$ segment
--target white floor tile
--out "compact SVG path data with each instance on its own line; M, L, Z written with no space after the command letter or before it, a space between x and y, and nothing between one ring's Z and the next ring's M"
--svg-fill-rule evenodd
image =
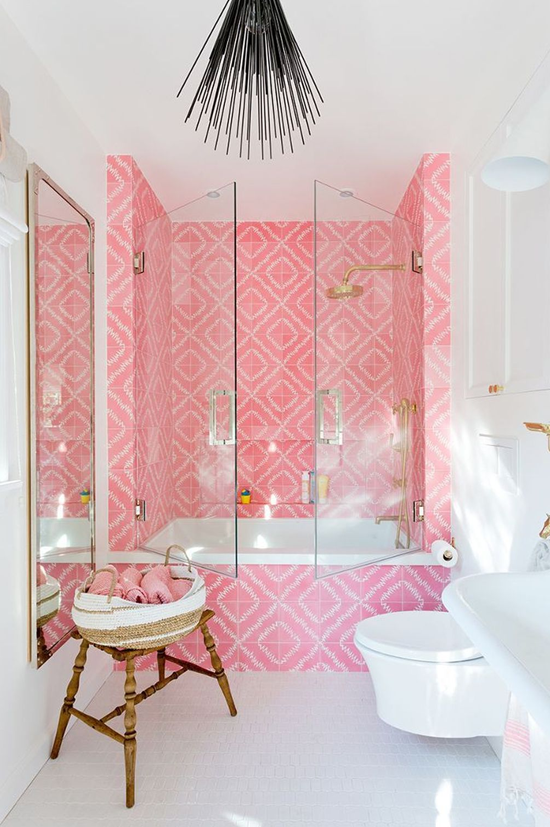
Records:
M124 766L121 746L77 722L65 739L59 759L47 764L3 823L8 827L115 827L129 823L138 827L322 827L498 827L500 765L485 739L443 740L421 738L390 728L377 718L370 679L367 674L305 673L230 673L231 686L240 715L232 720L216 683L190 673L137 707L138 722L137 803L132 811L124 808ZM102 714L121 702L124 676L114 673L88 708L92 714ZM150 672L138 675L141 687L151 681ZM525 814L517 825L533 825L532 819Z

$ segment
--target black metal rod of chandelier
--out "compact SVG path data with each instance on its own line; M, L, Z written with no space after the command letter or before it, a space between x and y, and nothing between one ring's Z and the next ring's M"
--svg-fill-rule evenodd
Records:
M288 148L292 153L297 137L304 145L306 134L311 136L311 127L320 115L319 106L323 99L289 25L279 0L228 0L177 94L181 94L226 9L227 13L211 52L207 66L186 116L186 122L198 111L196 132L202 124L206 124L205 144L212 137L215 149L222 144L229 155L232 139L238 143L240 158L244 154L250 160L252 143L256 135L260 145L262 158L273 158L273 148L279 145L283 155Z

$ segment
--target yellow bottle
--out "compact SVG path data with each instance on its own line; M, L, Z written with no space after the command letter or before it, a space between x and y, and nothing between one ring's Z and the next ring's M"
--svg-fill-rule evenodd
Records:
M329 476L325 474L320 474L318 477L318 503L323 504L327 502L329 482Z

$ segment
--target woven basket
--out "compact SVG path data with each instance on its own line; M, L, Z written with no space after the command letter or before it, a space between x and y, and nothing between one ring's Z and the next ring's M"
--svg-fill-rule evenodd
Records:
M176 641L196 628L206 601L205 581L197 572L193 571L185 550L180 546L172 545L167 549L164 566L168 566L171 549L181 550L188 561L188 565L170 565L173 579L186 579L192 582L190 590L180 599L170 603L157 605L138 604L112 595L117 581L114 572L109 595L90 594L85 591L97 573L92 574L76 592L72 609L72 616L80 635L90 643L125 649L155 648L165 646Z
M60 585L58 581L49 575L46 575L46 583L37 587L36 599L37 613L37 627L40 628L54 618L58 613L60 608L61 598Z

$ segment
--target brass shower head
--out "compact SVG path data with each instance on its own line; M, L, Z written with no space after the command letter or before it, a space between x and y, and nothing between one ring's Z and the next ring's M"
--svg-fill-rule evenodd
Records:
M327 289L326 294L328 298L343 300L360 296L363 294L364 290L362 286L358 285L353 285L346 283L341 284Z
M407 265L403 264L387 264L383 265L354 265L347 270L343 278L341 285L331 287L326 290L326 296L331 299L344 300L357 297L362 295L364 291L362 286L349 284L349 276L356 271L389 271L394 270L405 271Z

